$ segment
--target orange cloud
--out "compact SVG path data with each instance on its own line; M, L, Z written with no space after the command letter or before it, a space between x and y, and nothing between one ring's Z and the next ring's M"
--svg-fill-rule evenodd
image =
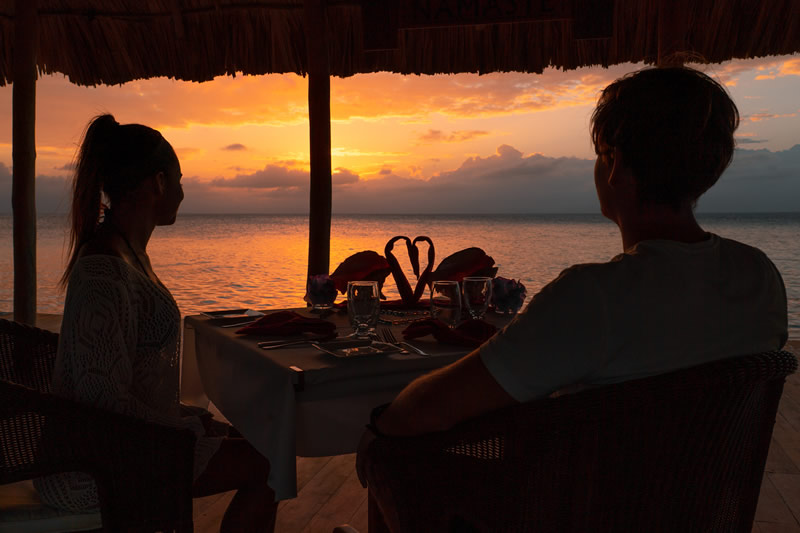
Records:
M463 142L475 138L489 135L489 132L481 130L454 131L448 134L447 134L440 130L429 129L426 133L419 135L418 140L418 144L439 143L454 143Z
M757 122L779 118L793 117L797 116L797 113L778 114L768 113L763 112L761 113L756 113L743 117L747 120L753 122Z
M791 75L800 76L800 58L796 58L785 61L780 67L779 70L779 76L787 76Z

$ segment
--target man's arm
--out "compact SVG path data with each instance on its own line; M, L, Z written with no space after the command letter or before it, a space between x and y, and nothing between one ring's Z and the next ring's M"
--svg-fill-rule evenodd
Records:
M479 349L452 364L416 379L404 389L378 419L376 423L378 431L387 435L408 436L446 430L460 422L500 408L518 403L497 383L481 360Z

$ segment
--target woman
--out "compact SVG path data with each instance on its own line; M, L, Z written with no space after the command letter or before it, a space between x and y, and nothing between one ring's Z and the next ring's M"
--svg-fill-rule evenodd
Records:
M209 415L181 417L179 398L180 312L172 296L153 271L146 248L155 226L173 224L183 196L180 164L172 147L157 130L138 124L121 125L109 114L96 117L88 126L79 151L73 186L69 261L62 282L68 286L53 382L53 392L99 407L171 426L193 429L198 437L195 450L193 495L197 497L238 489L222 520L221 531L273 531L276 507L274 493L267 484L270 463L243 438L206 436L212 424ZM94 510L98 504L97 487L88 475L69 472L36 480L37 489L46 503L70 511Z

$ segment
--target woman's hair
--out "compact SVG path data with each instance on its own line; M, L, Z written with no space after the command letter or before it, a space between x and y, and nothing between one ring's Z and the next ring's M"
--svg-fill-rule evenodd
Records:
M592 140L598 155L602 146L618 150L635 178L640 202L670 206L676 210L687 203L692 204L715 183L731 161L735 146L733 134L739 123L739 114L736 106L722 86L704 73L685 67L643 69L620 78L604 89L592 117Z
M174 164L176 157L171 147L157 130L138 124L120 125L111 114L103 114L92 119L85 130L77 156L73 181L73 193L70 216L70 232L68 248L69 260L61 281L62 286L66 285L81 248L94 235L103 210L114 206L130 192L136 189L146 177L151 176L160 171L166 171ZM103 193L108 204L104 204Z

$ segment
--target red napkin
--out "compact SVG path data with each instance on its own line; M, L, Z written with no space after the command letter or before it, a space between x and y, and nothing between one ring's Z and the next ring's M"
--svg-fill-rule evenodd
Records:
M286 336L304 333L311 333L323 336L335 337L336 325L330 322L316 318L305 317L293 311L280 311L263 316L255 322L236 331L237 334L265 335L278 336Z
M430 309L430 300L426 299L420 300L412 304L406 304L400 299L393 300L384 300L380 302L380 308L383 310L393 310L397 311L410 310L408 311L417 310L426 310ZM334 308L341 310L347 310L347 300L342 301L334 304Z
M471 319L464 322L457 327L452 329L439 320L430 318L416 321L410 324L403 332L404 339L413 339L431 334L441 343L470 347L480 346L495 334L497 330L495 326L482 320Z

